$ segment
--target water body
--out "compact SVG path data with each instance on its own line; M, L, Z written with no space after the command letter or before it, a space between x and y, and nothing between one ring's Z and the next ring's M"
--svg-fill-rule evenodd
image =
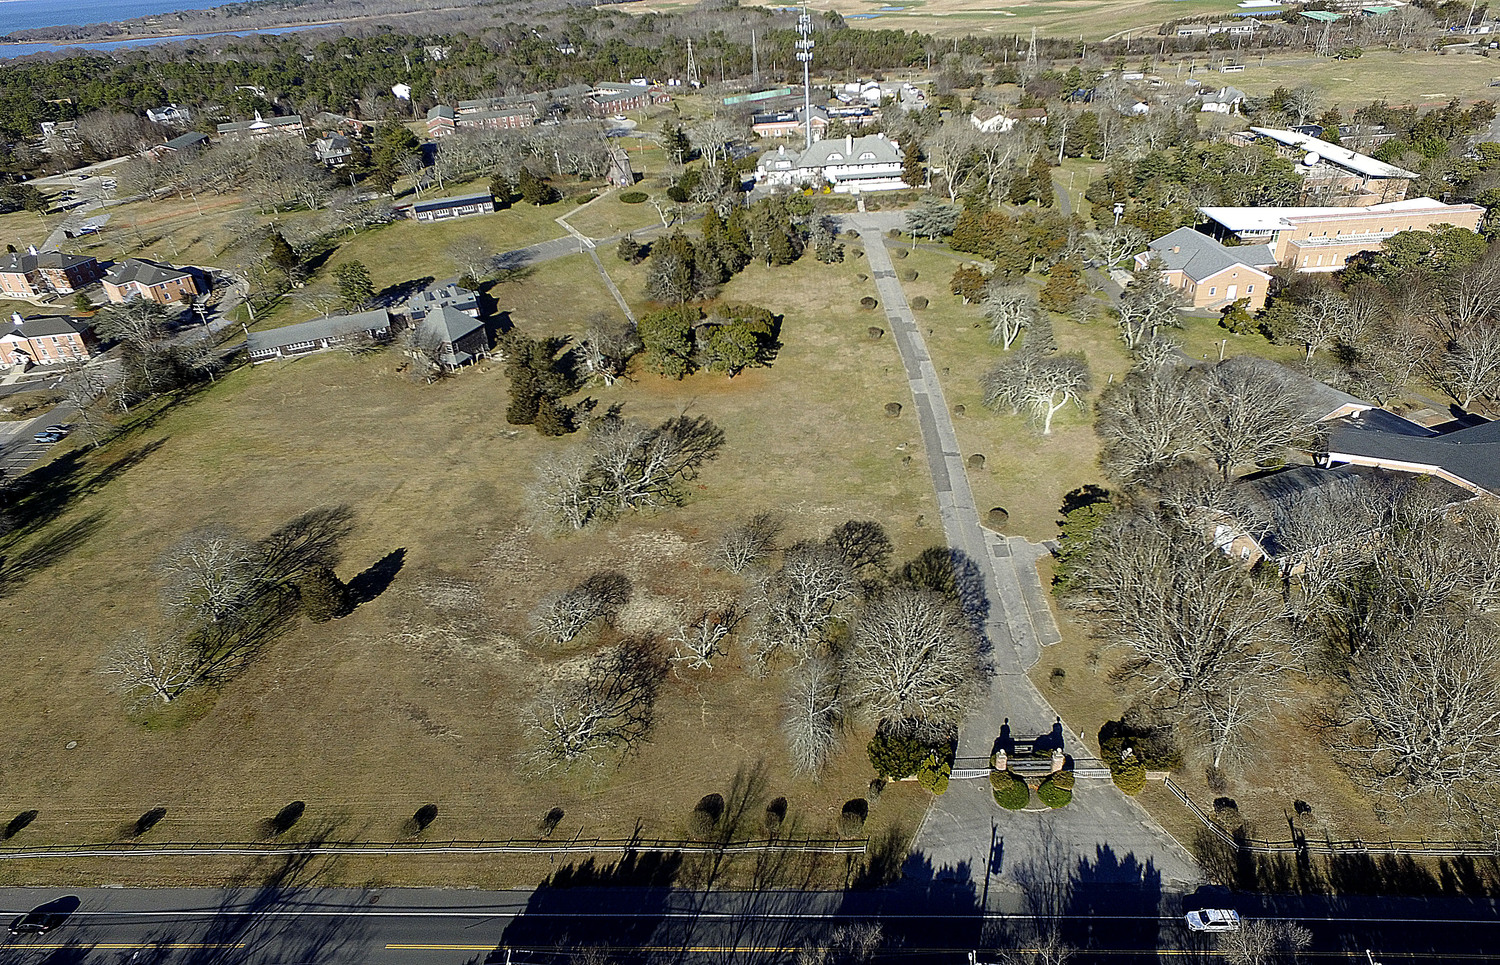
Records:
M207 9L220 4L211 2L194 2L190 0L0 0L0 35L17 30L57 26L115 22L140 17L186 10Z
M137 38L126 40L81 44L63 44L46 42L14 44L0 44L0 60L43 52L69 50L82 53L104 51L189 40L195 40L216 37L240 37L259 34L272 35L313 29L334 24L318 24L200 34L176 35L169 37ZM29 0L0 0L0 5L16 2L29 2Z

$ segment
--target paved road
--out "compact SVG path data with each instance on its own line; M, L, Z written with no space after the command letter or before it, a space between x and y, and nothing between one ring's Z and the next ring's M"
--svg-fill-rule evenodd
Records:
M1039 912L1022 898L1000 910L982 913L974 891L946 890L921 881L913 886L868 892L713 892L636 888L542 888L532 891L254 889L219 891L111 889L59 890L0 890L0 919L71 893L81 902L66 922L48 935L18 937L0 946L0 965L163 965L169 963L261 965L365 965L505 962L507 948L515 965L572 963L580 947L609 945L612 961L790 962L801 945L823 943L834 926L879 919L883 960L960 964L974 948L982 960L1035 934ZM1365 961L1365 947L1387 961L1493 961L1500 952L1500 928L1490 903L1459 900L1373 901L1294 898L1271 902L1243 900L1237 905L1245 916L1298 920L1312 931L1317 961ZM1132 887L1101 886L1080 879L1053 894L1040 914L1082 951L1074 962L1153 961L1159 947L1168 961L1216 961L1213 939L1188 934L1178 917L1185 904L1202 908L1202 901L1162 893L1156 883L1144 879Z
M1048 735L1059 741L1080 772L1099 768L1076 733L1069 731L1025 673L1039 658L1041 647L1057 640L1056 628L1034 567L1041 549L1021 539L1006 539L982 528L940 381L893 267L882 232L890 219L856 218L877 290L906 369L948 544L976 562L990 602L986 631L995 673L987 694L962 723L956 766L982 772L1007 725L1013 737ZM975 868L990 868L1003 888L1017 888L1041 866L1108 856L1127 871L1141 865L1167 881L1185 885L1199 880L1197 868L1189 854L1157 825L1137 803L1119 793L1107 779L1081 779L1070 807L1040 815L1002 811L994 804L986 779L954 780L946 794L936 799L914 844L915 859L930 862L943 875L965 875Z

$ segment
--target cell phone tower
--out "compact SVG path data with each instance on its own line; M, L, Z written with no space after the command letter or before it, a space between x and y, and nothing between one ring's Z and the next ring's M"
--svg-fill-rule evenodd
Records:
M810 65L813 55L814 42L812 38L812 22L805 1L798 19L797 30L800 38L796 43L796 57L802 64L804 79L804 104L803 121L806 131L806 145L809 150L813 141L811 120Z

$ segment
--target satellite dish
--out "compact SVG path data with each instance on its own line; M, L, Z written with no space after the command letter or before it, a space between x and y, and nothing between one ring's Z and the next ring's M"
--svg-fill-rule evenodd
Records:
M1315 152L1310 152L1305 155L1303 162L1304 166L1311 167L1315 166L1321 161L1321 157Z

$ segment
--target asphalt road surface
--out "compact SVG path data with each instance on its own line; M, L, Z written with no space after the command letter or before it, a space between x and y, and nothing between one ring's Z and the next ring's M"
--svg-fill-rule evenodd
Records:
M507 892L451 890L261 890L0 889L0 918L6 919L64 895L78 895L82 904L63 925L44 935L14 937L0 945L0 963L59 965L74 963L244 963L250 965L502 963L548 965L576 961L581 947L608 946L613 961L791 962L801 946L824 944L837 926L878 920L883 930L877 960L962 965L972 949L981 963L996 960L1001 949L1027 946L1038 932L1034 897L1004 895L983 913L974 893L918 881L867 892L704 892L637 888L555 888ZM1295 921L1313 932L1308 962L1367 962L1366 948L1379 963L1500 961L1500 928L1492 902L1455 899L1408 900L1297 898L1274 903L1241 898L1234 902L1246 917ZM1139 889L1091 889L1074 887L1054 919L1062 937L1079 949L1072 962L1217 962L1215 938L1186 932L1179 911L1203 902Z

